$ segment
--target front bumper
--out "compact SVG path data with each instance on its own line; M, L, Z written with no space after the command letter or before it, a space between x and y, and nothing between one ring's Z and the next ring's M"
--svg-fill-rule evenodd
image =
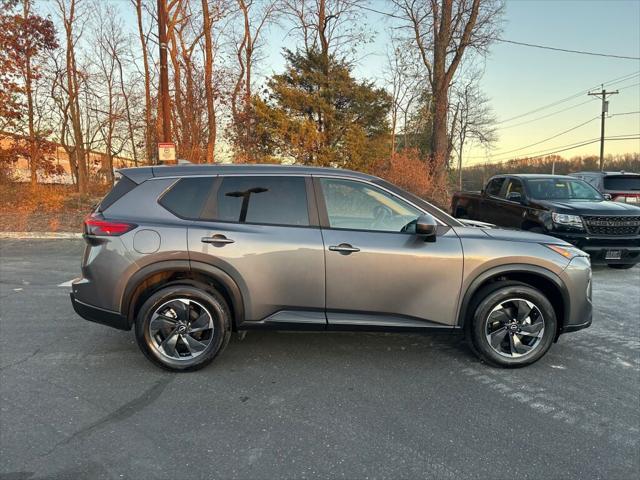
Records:
M637 235L630 237L598 236L594 236L583 233L551 232L550 234L571 244L582 250L590 255L592 264L633 264L640 263L640 239ZM621 258L615 260L605 259L605 253L610 250L617 250L621 251Z
M72 305L76 313L81 317L87 320L109 326L117 329L126 330L130 330L131 327L125 317L118 313L96 307L85 303L77 299L73 292L70 292L70 297Z
M592 273L589 259L585 257L575 257L571 261L562 274L566 290L565 316L563 322L558 331L558 335L565 333L577 331L589 327L592 323L593 308L592 301Z

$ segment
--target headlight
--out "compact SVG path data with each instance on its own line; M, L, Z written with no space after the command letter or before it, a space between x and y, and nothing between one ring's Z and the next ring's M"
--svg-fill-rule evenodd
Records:
M589 258L589 255L585 252L577 248L572 246L568 246L551 244L543 244L543 245L570 260L576 257L584 257Z
M581 217L576 215L563 214L552 212L552 220L554 224L556 224L575 228L584 229L584 226Z

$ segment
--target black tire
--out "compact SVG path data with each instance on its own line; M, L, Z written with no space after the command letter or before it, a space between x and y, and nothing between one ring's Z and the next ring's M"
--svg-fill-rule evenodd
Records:
M471 315L467 338L473 351L482 361L497 366L509 368L515 368L525 366L535 362L545 355L553 342L557 329L557 319L552 305L542 292L525 284L514 282L502 282L497 284L493 284L481 290L475 298L470 310ZM525 309L530 302L537 310L531 309L531 316L536 315L537 321L542 323L543 329L539 337L530 337L525 333L514 333L518 338L518 343L522 340L525 344L520 343L520 348L531 348L525 353L514 353L510 357L506 352L499 353L491 345L487 337L489 328L498 322L494 321L488 325L489 317L494 309L499 308L502 304L511 305L510 299L518 299L517 302L524 301ZM509 343L512 334L506 323L505 327L506 331L503 342ZM531 324L521 329L531 328Z
M619 269L623 270L626 269L630 269L634 267L636 265L634 264L608 264L608 267L615 269Z
M231 317L229 308L224 299L219 293L204 286L182 285L172 285L161 289L152 294L143 304L135 321L135 336L139 347L145 356L158 367L173 371L191 371L199 369L211 363L226 346L231 335ZM179 312L175 320L181 319L179 315L185 315L189 325L202 318L206 320L206 328L198 329L203 331L196 333L190 333L185 329L184 334L176 333L179 327L169 326L157 330L152 337L150 323L159 310L167 306L170 314L175 314L178 309L171 306L185 304L184 312ZM172 349L175 354L172 358L158 343L162 340L172 340L176 337L178 337ZM191 344L194 339L199 350L192 353Z

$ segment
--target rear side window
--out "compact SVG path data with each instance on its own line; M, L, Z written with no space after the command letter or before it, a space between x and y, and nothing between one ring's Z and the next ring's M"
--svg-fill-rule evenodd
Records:
M628 191L640 191L640 176L624 175L626 176L606 176L604 179L604 185L605 189L609 190Z
M216 220L245 223L256 223L295 226L309 226L309 220L305 179L301 177L277 177L258 176L254 177L224 177L217 192L215 210L212 215Z
M98 205L96 209L97 212L103 212L119 199L132 190L138 185L126 176L122 176L113 187L109 192L101 201Z
M170 190L163 195L159 201L162 206L180 218L196 220L200 218L201 213L210 191L213 181L211 177L192 177L181 179L172 186Z

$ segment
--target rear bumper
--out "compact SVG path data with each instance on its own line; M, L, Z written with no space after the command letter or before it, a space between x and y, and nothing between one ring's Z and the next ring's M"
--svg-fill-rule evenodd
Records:
M98 323L122 330L130 330L131 327L126 318L119 313L99 308L82 302L76 298L73 292L71 292L70 297L73 308L78 315L86 320Z

